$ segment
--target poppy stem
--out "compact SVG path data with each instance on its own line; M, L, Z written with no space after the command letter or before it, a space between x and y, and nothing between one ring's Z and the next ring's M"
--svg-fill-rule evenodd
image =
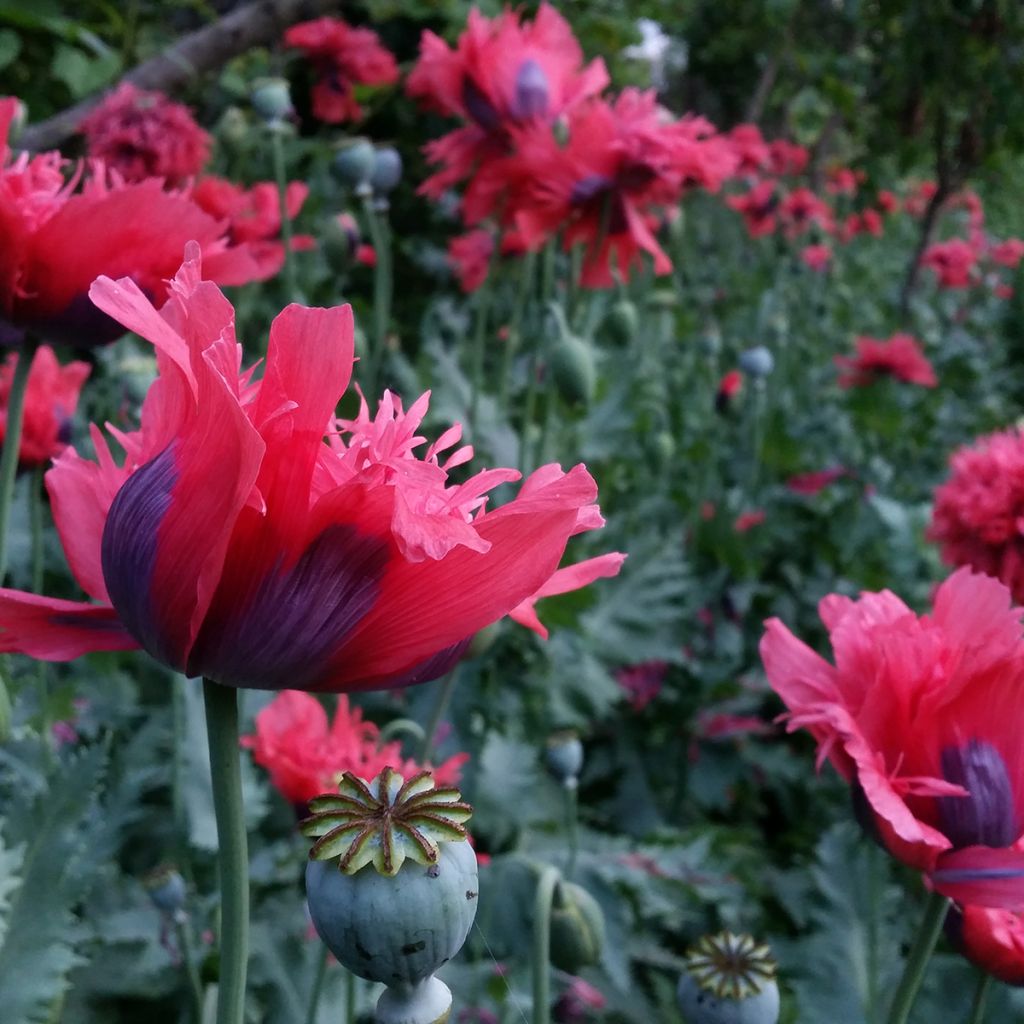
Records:
M364 196L364 211L376 258L374 270L374 331L372 345L366 359L367 366L364 385L367 395L377 397L378 379L384 358L392 295L392 275L390 242L385 214L379 217L372 196Z
M328 960L330 953L328 947L320 942L320 954L310 995L305 1019L307 1024L315 1024L316 1018L327 970Z
M43 497L43 466L38 466L33 469L29 482L28 494L31 550L32 592L42 594L45 572L45 559ZM36 665L36 682L43 736L49 737L51 727L49 710L48 687L48 678L49 664L43 660L39 660Z
M286 169L283 133L283 126L279 123L270 125L274 171L278 190L280 214L280 232L284 250L284 270L289 302L299 302L300 298L294 261L292 224L287 201L288 183Z
M420 758L421 764L426 766L430 760L435 734L453 694L458 674L458 663L443 678L430 718L424 732Z
M202 1019L203 1001L203 989L196 962L190 934L190 924L186 918L175 919L175 927L177 935L182 966L189 989L190 996L193 1006L194 1020L199 1023Z
M565 791L566 819L568 846L568 855L566 871L566 878L571 879L574 873L578 852L578 781L574 778L564 787Z
M945 919L949 903L949 899L933 891L929 896L921 925L907 959L901 979L889 1013L888 1024L906 1024L914 1001L922 983L927 964L935 947Z
M550 937L552 906L556 887L560 879L557 869L549 865L542 868L537 884L534 909L532 963L533 985L533 1001L532 1024L550 1024Z
M25 400L30 369L39 342L27 334L24 343L18 354L7 402L6 431L0 459L0 586L6 577L8 549L8 533L17 471L24 418Z
M476 433L480 394L483 382L484 359L487 336L487 328L493 291L493 278L496 270L501 241L495 240L488 264L486 277L476 292L475 317L471 371L471 391L469 421L470 440L477 442Z
M238 691L205 678L203 683L214 808L217 825L221 898L220 935L220 974L216 1024L243 1024L248 951L248 926L249 908L247 840L242 804L238 719Z
M503 413L507 413L513 359L520 340L520 334L523 317L533 280L537 254L533 251L528 251L521 261L519 281L508 334L503 350L502 366L499 384L499 408Z
M993 976L985 972L979 972L979 976L972 1005L971 1013L968 1024L983 1024L987 999L993 980Z

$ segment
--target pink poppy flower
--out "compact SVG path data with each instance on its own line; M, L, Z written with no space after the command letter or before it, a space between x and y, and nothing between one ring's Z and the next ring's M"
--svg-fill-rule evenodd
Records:
M938 380L930 363L916 340L909 334L897 333L885 341L864 336L855 339L856 355L852 357L834 356L834 362L841 371L837 382L841 388L865 386L882 376L889 376L902 381L930 388L937 386Z

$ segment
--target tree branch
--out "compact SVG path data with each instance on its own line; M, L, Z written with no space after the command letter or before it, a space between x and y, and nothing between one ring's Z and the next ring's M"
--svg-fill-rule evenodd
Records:
M205 72L218 68L235 56L252 48L278 40L286 27L298 22L340 9L340 0L259 0L243 6L213 23L185 36L165 51L133 68L120 80L147 89L157 89L171 93ZM35 151L54 148L76 131L81 121L106 93L101 93L80 102L39 123L27 127L18 138L18 147Z

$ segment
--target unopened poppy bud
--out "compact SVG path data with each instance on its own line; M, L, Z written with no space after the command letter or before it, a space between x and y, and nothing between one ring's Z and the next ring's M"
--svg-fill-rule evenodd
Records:
M775 962L767 945L757 943L751 936L724 931L701 939L687 953L686 966L677 986L677 1001L685 1024L776 1024L779 1017L780 1005Z
M145 878L143 883L152 903L161 913L171 917L183 916L187 893L185 881L181 875L173 866L165 865L156 869Z
M245 113L237 106L232 105L225 110L218 121L216 130L218 139L232 147L239 147L248 136L250 131L250 125Z
M284 78L267 78L256 81L250 95L250 100L255 111L268 123L277 122L290 118L294 113L289 84Z
M774 368L774 358L770 350L763 346L756 346L742 352L739 357L740 368L753 378L765 378L771 374Z
M388 766L370 784L345 772L336 795L327 793L310 801L311 816L302 823L303 834L315 838L306 872L307 899L315 929L335 957L355 975L387 986L377 1005L377 1024L441 1024L449 1019L452 1002L451 992L433 973L460 950L475 919L478 891L476 857L463 826L473 811L454 788L438 789L430 772L422 772L407 780Z
M560 730L550 735L547 741L545 752L545 764L551 774L567 788L575 788L583 765L584 753L582 744L576 732L572 730Z
M381 195L389 193L398 185L402 178L403 166L400 154L392 147L378 147L375 152L375 160L370 182L375 194Z
M575 973L585 967L599 963L604 943L605 929L603 914L599 904L587 890L577 884L563 881L556 887L551 915L550 938L550 957L552 965L569 973Z
M622 344L629 344L636 336L639 325L639 318L635 304L631 300L623 298L617 301L611 308L605 319L610 333L613 339Z
M376 151L367 139L358 139L337 150L332 163L332 170L343 183L355 189L358 194L369 194L371 190L370 181L374 173L376 161Z
M362 240L358 223L350 213L345 212L329 218L321 240L323 250L331 267L337 272L342 272L349 268L355 257Z
M558 339L552 347L549 359L549 365L554 383L562 397L571 404L589 404L593 399L597 385L597 373L592 350L589 343L572 332L560 306L553 304L551 308L559 333Z

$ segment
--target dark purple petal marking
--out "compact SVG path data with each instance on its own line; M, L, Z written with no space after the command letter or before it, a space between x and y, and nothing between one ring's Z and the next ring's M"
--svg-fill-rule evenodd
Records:
M173 651L157 617L153 605L152 584L158 546L158 530L172 500L171 492L177 479L174 451L176 446L174 442L130 476L115 496L104 529L101 548L101 561L105 582L112 604L128 631L142 647L159 660L179 669L181 652Z
M585 205L612 188L614 183L612 179L605 175L595 173L586 176L576 183L573 188L570 199L571 204L576 206Z
M32 331L51 343L66 345L76 348L92 348L109 344L124 335L127 329L92 303L87 294L83 293L75 297L63 312L43 320L33 321L31 325Z
M463 78L462 93L462 98L467 111L480 127L489 132L498 130L501 125L501 117L498 111L483 92L468 75Z
M532 59L527 59L521 65L516 78L516 93L512 114L519 120L525 120L536 117L541 118L547 116L549 107L549 82L546 74L538 62Z
M283 571L278 563L248 595L239 595L239 602L226 618L206 619L189 658L189 675L203 675L227 685L259 689L313 689L348 634L373 606L389 554L387 543L379 538L362 536L352 526L336 525L325 529L310 545L291 568Z
M1020 832L1016 819L1012 784L1004 761L996 749L985 741L971 740L964 745L942 749L941 760L943 777L948 781L964 787L969 795L965 797L937 797L942 830L956 848L978 845L998 848L1013 845Z

